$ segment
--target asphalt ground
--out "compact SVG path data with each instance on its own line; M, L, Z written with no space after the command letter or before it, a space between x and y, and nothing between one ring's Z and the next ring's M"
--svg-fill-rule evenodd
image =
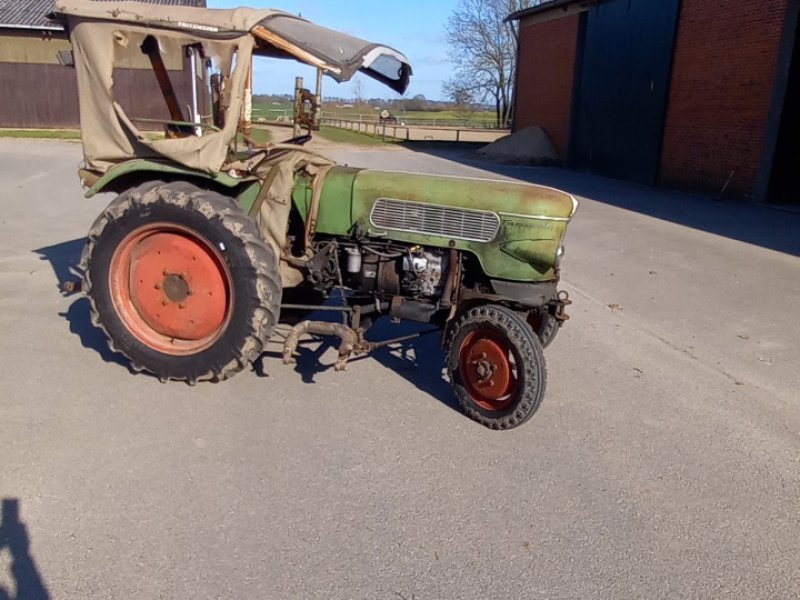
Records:
M572 318L547 353L549 376L546 399L533 421L511 432L490 432L459 413L441 370L443 354L432 337L352 362L347 373L333 373L334 349L307 341L295 368L281 365L277 343L255 368L219 385L162 384L148 375L133 375L89 321L87 300L59 294L91 223L111 197L83 199L76 175L81 150L78 144L0 140L0 498L4 499L0 541L0 598L432 598L795 598L800 589L800 213L718 202L549 169L512 169L404 150L334 152L342 161L373 167L493 177L507 176L558 185L585 198L568 235L563 287L573 296Z

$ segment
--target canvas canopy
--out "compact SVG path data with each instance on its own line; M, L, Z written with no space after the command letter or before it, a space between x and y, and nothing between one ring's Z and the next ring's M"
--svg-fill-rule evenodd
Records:
M253 55L295 59L318 68L339 82L347 81L359 71L402 93L408 87L411 71L408 59L396 50L318 26L304 19L280 11L243 8L224 10L125 2L80 0L57 0L53 16L66 21L72 42L79 89L85 161L90 169L102 173L112 166L131 158L166 158L188 167L213 173L220 171L229 159L229 149L236 136L239 116L246 99L246 87ZM138 129L133 118L114 99L114 70L122 64L132 64L149 43L158 49L157 54L180 57L186 48L196 48L205 57L211 57L225 84L224 107L228 117L219 131L207 130L201 135L153 140Z

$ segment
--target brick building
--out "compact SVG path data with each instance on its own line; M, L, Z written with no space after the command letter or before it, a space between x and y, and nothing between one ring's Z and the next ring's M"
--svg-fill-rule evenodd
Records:
M521 25L514 129L539 124L549 134L562 160L569 166L619 178L718 195L779 203L800 203L800 185L792 172L800 163L800 46L797 42L800 0L552 0L510 16Z
M54 0L0 0L0 127L38 128L79 127L79 111L76 75L72 68L71 47L67 33L61 25L48 20L47 15L53 10ZM135 100L142 107L141 115L159 119L165 111L156 80L149 69L127 69L118 74L117 83L123 103ZM167 65L175 80L177 91L184 98L190 96L190 69L179 61ZM152 3L206 7L206 0L140 0Z

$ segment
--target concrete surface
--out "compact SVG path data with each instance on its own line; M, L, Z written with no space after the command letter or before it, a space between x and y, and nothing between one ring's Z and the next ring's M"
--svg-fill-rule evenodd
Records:
M308 345L297 368L281 366L275 347L258 368L221 385L160 384L150 376L132 375L89 323L85 300L61 297L57 287L79 255L82 236L110 198L82 199L75 172L81 155L76 144L1 140L0 156L0 498L19 503L19 523L8 501L0 534L0 598L460 598L788 598L800 595L800 258L800 215L699 199L553 170L491 168L506 176L553 183L598 200L585 200L569 234L564 285L573 295L572 320L547 352L550 384L541 410L525 427L506 433L489 432L454 411L449 385L441 378L441 355L433 339L352 363L347 375L332 372L333 357ZM353 164L483 176L467 158L455 163L428 153L348 151L338 157Z

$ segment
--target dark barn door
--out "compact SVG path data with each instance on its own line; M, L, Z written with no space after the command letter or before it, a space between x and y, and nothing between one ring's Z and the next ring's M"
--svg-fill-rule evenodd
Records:
M571 161L575 167L608 176L654 185L657 179L680 0L616 0L595 6L589 10L587 17L581 70L578 75L578 95L575 109Z

